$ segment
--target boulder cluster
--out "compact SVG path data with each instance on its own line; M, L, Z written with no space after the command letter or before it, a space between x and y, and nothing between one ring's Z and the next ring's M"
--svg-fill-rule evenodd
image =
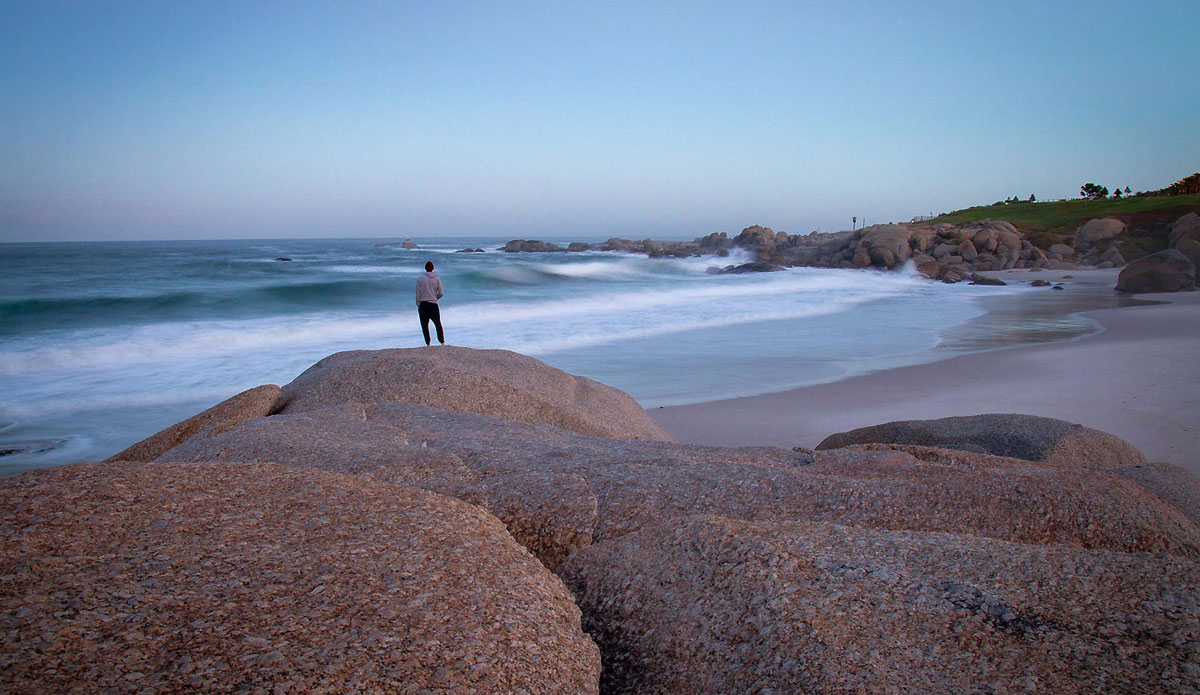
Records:
M1072 244L1055 243L1046 248L1037 247L1010 223L992 220L955 225L922 223L873 225L851 232L793 235L754 225L731 237L721 232L687 241L630 240L616 237L599 244L576 242L566 247L539 240L512 240L500 249L506 252L562 252L611 251L646 254L651 257L727 256L738 249L754 255L753 263L712 267L710 273L761 272L792 266L859 269L865 268L894 269L911 262L923 275L951 283L966 280L980 281L979 272L1018 269L1076 270L1085 266L1100 269L1123 267L1127 262L1118 245L1128 232L1126 223L1115 218L1091 219L1080 225L1071 239ZM1194 212L1177 220L1170 228L1170 245L1195 263L1200 257L1200 218Z
M1047 417L996 415L889 424L832 436L817 450L676 444L625 394L513 353L437 347L330 355L287 386L252 389L106 460L37 471L0 481L0 665L0 689L6 692L333 692L590 693L1193 692L1200 688L1200 481L1177 467L1149 462L1127 441ZM997 234L996 259L1009 253Z
M1190 213L1175 221L1170 227L1168 235L1169 249L1148 255L1135 261L1124 268L1118 278L1117 290L1134 293L1190 291L1195 289L1197 269L1200 264L1200 215Z

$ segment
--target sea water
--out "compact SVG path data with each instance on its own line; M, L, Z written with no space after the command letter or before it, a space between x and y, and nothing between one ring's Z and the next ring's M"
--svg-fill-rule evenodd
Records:
M1087 319L1045 312L987 323L982 298L1022 295L1031 288L946 286L908 271L797 269L740 275L709 273L709 268L747 261L747 257L667 259L605 252L513 254L498 251L498 239L417 239L418 250L367 239L0 244L0 475L81 460L97 460L245 389L266 383L285 384L324 356L343 350L423 346L414 298L415 283L428 259L435 263L447 292L440 304L448 344L513 350L627 391L646 408L777 391L1001 345L1006 342L1071 337L1095 329ZM463 248L484 248L485 253L461 253Z

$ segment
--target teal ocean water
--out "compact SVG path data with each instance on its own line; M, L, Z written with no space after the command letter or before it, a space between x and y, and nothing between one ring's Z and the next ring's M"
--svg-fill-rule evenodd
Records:
M340 350L421 346L413 287L426 259L434 261L447 289L441 310L449 344L514 350L625 390L647 408L776 391L1018 342L1070 338L1095 329L1089 321L1048 305L1032 312L1020 308L1058 294L1029 288L948 286L905 272L800 269L753 275L712 275L707 267L750 259L659 259L611 253L505 254L498 239L417 239L419 250L379 245L372 239L0 244L0 476L35 467L101 458L247 388L266 383L284 384L322 357ZM484 247L485 253L455 253L466 247Z

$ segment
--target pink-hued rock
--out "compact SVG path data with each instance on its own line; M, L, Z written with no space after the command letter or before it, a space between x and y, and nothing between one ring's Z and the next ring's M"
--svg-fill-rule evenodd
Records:
M480 479L454 454L431 450L409 441L404 430L381 421L367 420L364 406L351 404L323 410L253 419L224 431L201 434L161 454L159 461L207 463L211 462L278 463L292 467L326 470L422 489L457 498L469 503L487 506L487 492Z
M410 439L459 456L485 481L491 506L502 488L513 485L502 497L526 500L520 505L532 509L559 508L554 486L525 485L525 475L536 472L583 478L591 496L575 485L565 489L577 512L527 515L522 535L545 523L538 542L557 537L584 538L579 522L595 497L596 522L591 534L593 544L631 533L646 526L703 513L753 520L805 520L880 528L951 531L1028 543L1063 543L1093 548L1200 555L1200 531L1170 505L1136 484L1102 471L950 450L886 445L808 453L772 448L726 448L586 437L548 427L400 404L384 404L368 409L368 416L405 429ZM489 508L511 524L514 516ZM539 546L539 558L548 550Z
M1200 480L1186 469L1163 462L1152 462L1139 465L1124 466L1113 470L1114 474L1132 481L1147 489L1177 509L1196 526L1200 528Z
M513 541L498 520L475 506L435 494L346 475L265 464L84 464L41 470L0 481L0 691L11 693L357 692L596 693L600 665L596 647L580 629L580 614L564 584Z
M817 445L819 450L871 443L910 444L980 452L1007 457L1090 468L1106 469L1145 463L1144 455L1126 441L1104 432L1053 418L1019 414L987 414L924 420L898 421L864 427L831 435Z
M238 394L188 419L171 426L145 439L110 457L107 461L150 461L191 437L203 433L219 433L247 420L269 415L276 407L280 394L280 387L273 385L262 385Z
M507 351L444 347L341 352L323 359L282 389L282 413L302 412L350 402L372 404L394 402L419 404L446 410L472 412L526 422L547 424L593 436L672 441L671 437L626 393L583 377L574 376L526 356Z
M1200 565L1195 560L1161 555L1090 551L1068 546L1031 546L964 535L875 530L823 524L742 521L709 516L646 528L636 534L586 548L570 558L559 571L584 611L584 627L600 645L604 661L601 687L605 693L674 694L753 692L792 693L967 693L971 692L1122 693L1192 692L1200 686L1194 646L1200 627Z

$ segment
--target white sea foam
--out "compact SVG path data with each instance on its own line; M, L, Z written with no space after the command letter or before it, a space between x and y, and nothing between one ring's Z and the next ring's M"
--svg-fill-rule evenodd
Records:
M929 285L928 281L906 275L806 270L750 276L712 276L697 284L640 286L635 290L594 292L573 297L535 301L482 301L459 304L444 302L443 311L452 329L477 344L518 345L543 352L555 349L552 345L588 344L780 318L824 315L861 303L904 294ZM211 358L265 350L277 351L307 346L337 346L413 335L414 313L407 310L386 314L317 313L231 321L175 322L128 329L94 329L67 336L51 345L10 346L0 351L0 376L119 367L134 363L147 364ZM539 346L530 344L520 334L526 329L536 335L562 336ZM628 329L627 316L635 310L652 329ZM511 273L523 272L510 267L501 270Z

